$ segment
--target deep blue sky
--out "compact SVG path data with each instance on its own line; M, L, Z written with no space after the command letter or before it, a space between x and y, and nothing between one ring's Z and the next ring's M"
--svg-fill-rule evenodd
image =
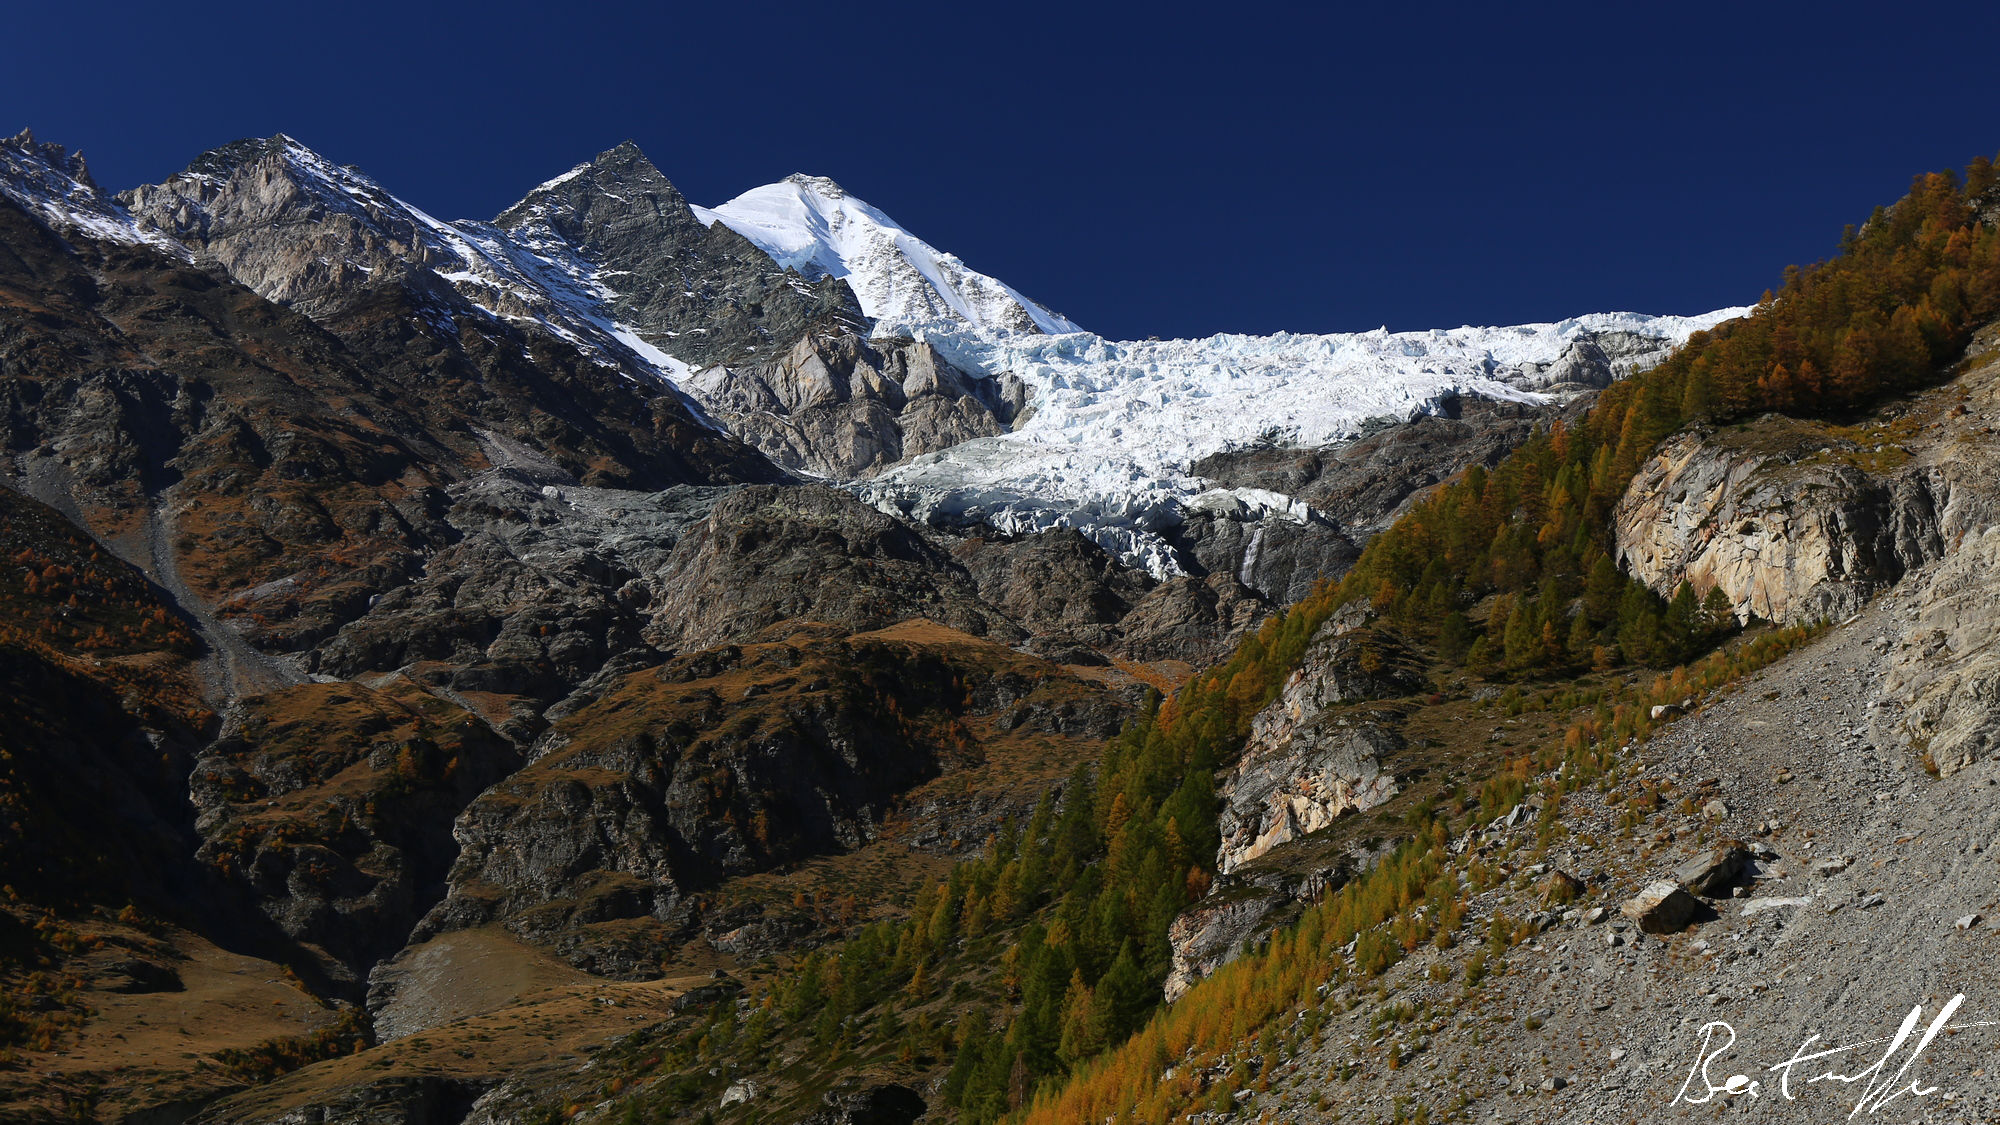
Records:
M714 203L798 169L831 176L938 246L1110 337L1411 328L1541 320L1608 308L1682 313L1753 300L1787 264L1825 256L1844 225L1900 194L1913 174L2000 150L2000 100L1991 95L2000 3L1936 3L1912 9L1739 1L1725 5L1360 5L820 4L370 3L336 5L14 5L0 47L0 123L83 149L107 188L162 178L214 144L284 130L441 217L491 217L536 183L629 136L697 203Z

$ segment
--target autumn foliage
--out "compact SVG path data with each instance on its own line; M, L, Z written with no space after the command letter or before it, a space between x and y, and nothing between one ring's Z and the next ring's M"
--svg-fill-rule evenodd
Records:
M1581 422L1539 433L1490 472L1477 465L1415 506L1391 528L1373 539L1343 583L1343 597L1370 599L1379 611L1434 634L1443 653L1481 672L1557 671L1624 661L1666 666L1691 657L1722 627L1724 606L1689 589L1665 603L1621 574L1608 554L1610 515L1642 462L1662 439L1694 422L1719 423L1767 410L1823 418L1926 383L1965 348L1975 328L2000 314L2000 229L1979 219L1978 208L1998 205L1992 164L1981 159L1961 177L1941 172L1917 177L1909 195L1843 238L1840 256L1810 267L1787 269L1783 283L1748 315L1697 335L1659 367L1607 388Z

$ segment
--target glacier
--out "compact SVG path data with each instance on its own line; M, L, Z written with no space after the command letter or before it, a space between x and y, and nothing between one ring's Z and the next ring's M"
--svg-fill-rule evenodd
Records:
M1655 363L1692 334L1749 311L1734 307L1689 317L1604 312L1551 323L1389 333L1219 335L1197 340L1108 341L924 241L825 177L797 174L695 213L704 223L723 222L783 265L809 277L846 278L877 336L925 339L955 366L976 377L1016 376L1029 387L1028 413L1010 433L967 442L896 465L870 480L843 482L886 513L952 527L984 523L1009 534L1071 527L1160 578L1182 573L1181 561L1162 534L1195 510L1226 511L1240 519L1318 518L1291 498L1223 489L1190 473L1190 465L1209 455L1261 444L1308 448L1351 440L1371 426L1408 420L1462 396L1548 405L1548 372L1580 341L1616 337L1626 348L1620 374ZM702 381L682 385L699 399Z
M1577 342L1618 334L1635 353L1626 370L1655 363L1693 334L1750 311L1742 306L1692 316L1597 313L1552 323L1389 333L1221 335L1195 340L1110 341L1084 332L1053 336L997 335L961 324L937 323L917 330L954 363L973 374L1011 373L1029 385L1031 413L1009 433L975 440L905 462L853 487L880 509L908 518L946 524L982 522L1012 533L1072 526L1114 553L1164 578L1182 572L1178 557L1161 534L1196 509L1227 510L1237 518L1309 518L1304 506L1277 494L1222 489L1189 471L1203 456L1256 446L1314 448L1351 440L1384 423L1404 422L1465 396L1546 405L1568 393L1562 386L1533 389Z

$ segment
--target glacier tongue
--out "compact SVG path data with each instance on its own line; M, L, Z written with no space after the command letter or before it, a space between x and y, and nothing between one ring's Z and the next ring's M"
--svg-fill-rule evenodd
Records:
M898 465L855 488L884 511L941 523L985 522L1008 532L1073 526L1108 549L1164 578L1182 570L1165 534L1190 511L1227 509L1236 518L1305 518L1282 497L1217 494L1212 483L1190 475L1190 466L1205 455L1262 444L1313 448L1351 439L1383 421L1405 421L1462 395L1538 404L1554 401L1550 394L1529 389L1577 343L1618 338L1628 368L1656 362L1693 333L1748 311L1735 307L1693 317L1596 314L1548 324L1393 333L1220 335L1200 340L1113 342L1083 332L1044 337L986 332L971 326L935 325L918 330L946 357L969 373L1011 373L1029 385L1031 414L1010 433L969 442Z

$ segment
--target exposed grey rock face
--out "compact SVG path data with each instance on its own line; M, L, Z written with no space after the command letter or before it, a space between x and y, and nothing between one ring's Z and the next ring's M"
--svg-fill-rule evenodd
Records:
M1379 805L1399 791L1393 775L1383 768L1382 760L1402 745L1391 732L1370 724L1337 720L1292 730L1283 742L1262 745L1255 740L1218 794L1224 803L1219 825L1223 840L1218 866L1224 874L1280 845L1326 827L1341 815Z
M651 577L667 566L674 544L726 494L724 489L685 487L650 493L585 487L547 468L511 467L490 472L451 488L448 520L461 537L429 555L420 576L376 598L365 613L310 653L311 670L344 678L400 670L441 690L524 696L509 733L525 738L539 730L538 711L566 695L614 661L659 659L642 636L656 592Z
M1276 700L1255 717L1241 757L1219 787L1221 847L1217 869L1225 874L1281 844L1321 829L1345 813L1364 810L1384 802L1398 791L1394 776L1383 768L1382 760L1401 746L1398 736L1378 724L1335 711L1341 703L1406 694L1422 685L1415 660L1395 636L1379 630L1356 631L1350 614L1328 620Z
M1171 966L1164 987L1164 999L1173 1003L1194 984L1239 956L1244 942L1262 937L1270 931L1270 917L1284 906L1283 895L1261 887L1245 886L1227 894L1210 894L1175 918L1168 931L1167 940L1172 952Z
M1773 416L1716 431L1687 433L1666 442L1636 475L1613 516L1617 557L1634 576L1667 595L1684 579L1701 591L1719 585L1743 617L1796 621L1843 618L1912 569L1941 556L1961 537L1993 525L2000 511L1988 483L1998 465L1981 438L1995 413L2000 364L1989 360L1964 374L1956 383L1963 400L1951 405L1934 393L1920 406L1895 406L1866 425L1835 432L1823 425ZM1990 332L1974 349L1993 346Z
M1524 388L1557 394L1607 387L1613 382L1654 366L1671 351L1660 339L1625 331L1603 331L1579 334L1552 363L1526 365L1521 376L1513 381Z
M1179 915L1169 927L1170 969L1163 991L1169 1002L1255 945L1258 940L1297 919L1306 908L1380 858L1385 849L1365 844L1332 842L1316 837L1217 877L1210 893Z
M1993 756L2000 729L2000 615L1994 612L1993 576L2000 571L2000 528L1991 527L1960 540L1956 553L1924 576L1924 596L1910 619L1910 635L1888 649L1885 695L1901 704L1893 714L1886 709L1876 724L1878 741L1906 740L1923 760L1946 777Z
M1791 622L1844 616L1940 548L1931 479L1907 476L1899 489L1850 464L1820 460L1804 445L1776 455L1711 446L1707 435L1690 432L1665 444L1629 487L1614 517L1619 562L1644 582L1669 596L1683 578L1702 590L1718 584L1737 607L1738 616Z
M542 186L493 224L441 221L398 199L360 170L335 163L280 134L214 149L162 184L142 186L119 196L143 230L166 236L270 300L296 308L351 339L382 316L371 305L406 293L415 306L406 315L447 339L459 335L463 320L482 324L487 332L522 333L536 346L569 349L683 409L665 382L687 362L702 364L781 354L808 331L845 332L866 329L851 293L838 278L807 284L728 228L704 226L669 182L629 142Z
M702 225L683 197L632 142L627 141L561 177L540 186L494 221L495 228L558 264L574 262L577 274L609 289L608 309L618 321L635 327L644 339L696 367L780 355L813 328L841 327L866 333L866 321L845 281L835 278L806 279L777 265L765 253L724 224Z
M355 171L331 165L281 133L268 139L239 141L209 151L162 184L137 187L117 197L138 220L194 249L199 257L220 263L235 279L269 299L319 319L351 302L361 289L401 285L443 298L452 291L436 272L470 266L416 213Z
M1198 573L1233 575L1237 581L1276 605L1289 605L1307 596L1320 579L1336 579L1347 571L1359 556L1360 550L1338 525L1319 517L1300 522L1284 518L1242 520L1197 513L1177 530L1176 539L1198 564L1190 569Z
M1357 857L1344 851L1305 860L1305 874L1256 862L1281 845L1293 844L1349 813L1379 805L1398 793L1396 779L1383 762L1403 745L1397 734L1380 723L1342 713L1341 704L1405 694L1421 686L1420 667L1398 638L1380 631L1362 629L1365 618L1356 607L1330 617L1313 640L1299 670L1289 678L1279 698L1255 718L1242 755L1220 782L1218 881L1213 892L1177 918L1168 932L1173 961L1165 991L1169 1001L1239 953L1244 939L1267 933L1304 902L1343 879Z
M944 449L970 439L1004 432L1025 406L1026 388L1010 374L993 379L971 377L944 360L928 342L868 341L855 332L815 333L804 335L782 356L705 369L686 384L708 410L735 434L786 468L847 480L866 477L905 458Z
M1839 429L1772 415L1717 430L1696 430L1665 441L1632 480L1611 519L1619 559L1633 576L1665 594L1687 580L1699 591L1721 586L1740 616L1792 622L1846 618L1878 592L2000 520L2000 500L1991 484L1999 464L1986 437L2000 411L2000 361L1993 357L2000 333L1988 327L1973 341L1965 371L1948 387L1888 406L1864 423Z
M1184 577L1165 581L1138 601L1120 623L1121 637L1115 650L1121 656L1136 661L1178 660L1199 667L1214 663L1228 653L1243 633L1254 627L1271 611L1271 604L1227 573L1204 578Z
M1116 627L1154 587L1147 575L1122 566L1100 547L1070 528L1007 539L968 539L952 548L952 557L967 570L984 600L1006 612L1015 622L1036 633L1066 633L1087 644L1104 645L1117 641Z

